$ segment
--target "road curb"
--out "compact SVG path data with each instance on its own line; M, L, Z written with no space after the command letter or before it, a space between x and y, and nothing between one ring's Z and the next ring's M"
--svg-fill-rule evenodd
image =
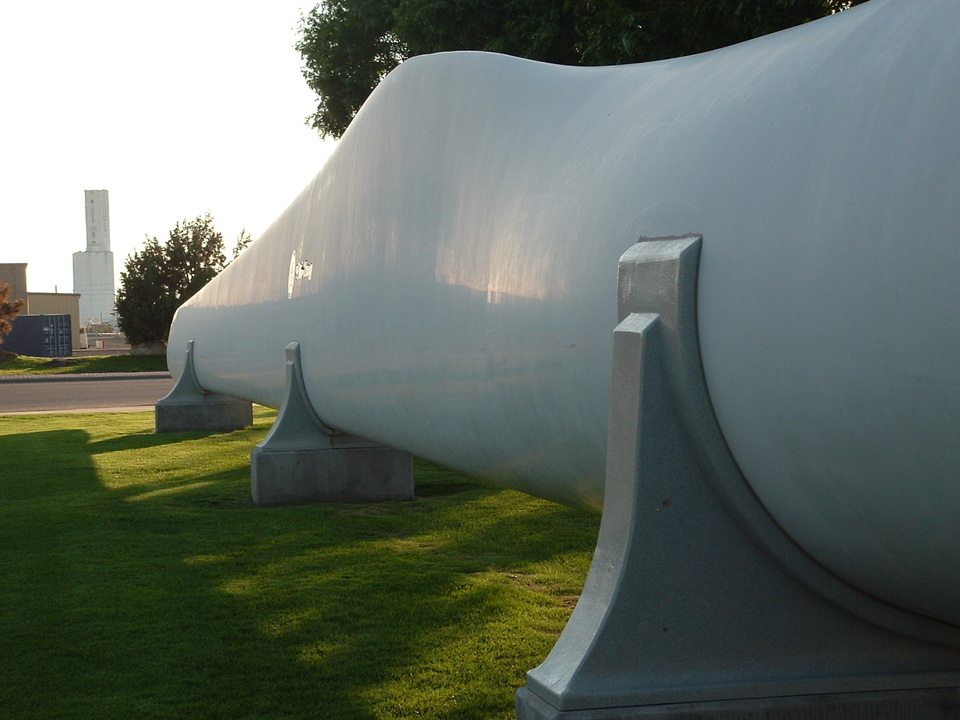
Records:
M173 378L168 371L155 371L153 372L129 372L107 373L68 373L41 375L16 375L0 376L0 384L9 383L51 382L80 381L125 380L139 380Z

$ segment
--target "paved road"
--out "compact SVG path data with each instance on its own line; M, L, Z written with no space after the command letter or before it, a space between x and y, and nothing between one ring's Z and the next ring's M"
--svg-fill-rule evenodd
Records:
M169 392L174 383L168 373L116 373L97 375L9 376L0 378L0 414L104 412L115 412L152 410L155 402Z

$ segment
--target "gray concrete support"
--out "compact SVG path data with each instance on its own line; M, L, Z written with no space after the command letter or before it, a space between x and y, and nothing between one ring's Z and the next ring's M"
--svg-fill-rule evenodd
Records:
M250 426L253 422L251 402L211 392L203 388L197 379L194 362L194 341L190 340L187 344L185 367L178 381L170 393L155 404L155 431L159 433L189 431L228 432Z
M595 556L582 596L567 627L544 663L528 673L526 686L516 695L519 720L816 720L859 718L942 720L960 717L960 628L885 605L837 579L803 553L773 522L741 476L718 430L700 367L696 327L696 279L701 237L644 240L623 256L620 269L620 323L615 332L604 512Z
M933 717L942 720L960 718L960 691L956 688L839 694L779 698L773 703L768 698L656 705L642 707L560 711L523 688L518 694L518 707L522 709L517 716L523 720L928 720Z
M412 499L414 492L412 457L407 453L378 445L331 428L318 417L309 400L301 372L299 343L292 343L286 347L286 372L287 392L277 419L266 438L251 453L251 490L254 502L260 506L301 503L335 502L352 503L389 501Z

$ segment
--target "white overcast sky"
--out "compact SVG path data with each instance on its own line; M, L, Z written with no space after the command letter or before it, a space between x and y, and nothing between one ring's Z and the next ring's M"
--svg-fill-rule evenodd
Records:
M164 240L175 223L210 211L229 251L242 228L257 238L319 171L334 146L306 126L303 119L313 111L314 99L301 76L299 55L293 48L300 14L317 4L311 0L166 0L158 4L125 0L3 2L0 18L0 262L27 262L29 290L72 292L72 253L85 249L84 189L108 189L110 203L111 243L118 275L128 254L141 246L146 234Z

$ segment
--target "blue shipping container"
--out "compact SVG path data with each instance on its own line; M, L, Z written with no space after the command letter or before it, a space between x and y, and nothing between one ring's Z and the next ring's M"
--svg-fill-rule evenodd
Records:
M12 320L13 330L4 339L0 348L23 355L42 357L68 357L73 355L70 314L50 314L48 315L21 315Z

